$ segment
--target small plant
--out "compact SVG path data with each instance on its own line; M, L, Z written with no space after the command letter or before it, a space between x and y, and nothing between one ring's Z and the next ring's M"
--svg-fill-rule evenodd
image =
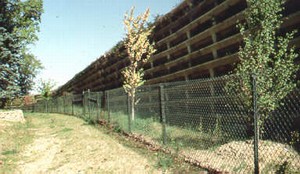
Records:
M161 153L158 153L158 158L157 167L164 169L162 170L165 171L173 165L174 161L172 157Z
M48 113L48 105L49 101L52 97L53 88L55 87L56 83L49 79L49 80L46 81L40 80L40 83L38 87L38 91L42 94L41 95L46 102L45 109L46 113Z
M122 131L121 127L117 124L116 124L112 126L114 132L121 133Z
M87 117L84 118L84 119L87 123L87 124L91 125L95 125L96 123L94 119Z
M201 132L203 132L203 119L204 118L200 117L200 121L199 125L197 129L198 130Z
M217 137L221 137L222 136L221 123L222 125L221 121L221 117L217 117L215 127L213 131L213 135Z
M290 145L294 147L296 151L297 150L299 153L300 149L300 133L297 131L292 131L291 134L291 138Z
M240 163L241 164L236 167L232 169L234 170L233 171L236 173L240 171L242 171L247 167L247 163L244 161Z
M292 173L290 170L290 166L289 162L285 161L285 162L278 166L278 170L274 173L278 174L281 174Z

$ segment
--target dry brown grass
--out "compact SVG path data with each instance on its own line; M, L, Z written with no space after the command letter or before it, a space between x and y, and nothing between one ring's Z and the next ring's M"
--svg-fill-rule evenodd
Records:
M76 173L80 172L89 173L161 173L161 171L155 168L153 163L143 156L119 143L118 141L112 138L93 127L85 123L80 119L77 118L54 114L50 115L43 114L38 116L29 116L36 127L31 130L35 132L35 138L33 142L27 146L23 152L19 154L23 159L17 163L17 169L12 172L31 173Z
M26 124L18 123L0 122L0 151L0 173L203 173L202 169L194 167L163 153L150 151L144 145L133 141L109 129L89 125L82 120L75 117L55 114L36 114L26 114Z
M25 123L2 121L4 120L0 121L0 173L12 173L12 170L16 167L16 163L20 158L19 154L23 151L26 145L32 142L33 135L28 129L31 125L30 119L29 121Z

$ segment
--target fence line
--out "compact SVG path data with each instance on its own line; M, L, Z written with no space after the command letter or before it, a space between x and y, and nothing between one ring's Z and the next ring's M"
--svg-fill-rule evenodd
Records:
M211 79L166 83L141 87L137 89L135 110L136 114L135 118L132 122L129 117L130 113L130 104L129 99L123 88L114 89L106 91L96 92L86 91L81 94L64 96L45 101L40 101L29 109L35 112L61 113L78 116L90 122L104 121L113 125L116 130L121 130L139 136L154 144L165 145L187 159L199 162L200 166L224 172L260 173L277 172L296 173L300 171L300 125L300 88L295 89L282 101L283 105L272 112L261 128L260 141L254 139L256 122L251 122L253 115L250 115L238 94L232 95L226 92L225 87L230 77L220 77Z

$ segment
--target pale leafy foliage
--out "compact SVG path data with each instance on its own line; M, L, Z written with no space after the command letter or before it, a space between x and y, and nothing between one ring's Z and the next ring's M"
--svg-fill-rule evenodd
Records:
M135 97L135 89L140 86L144 84L145 81L143 79L144 73L142 68L140 68L144 63L148 62L152 54L156 51L154 47L154 43L150 43L149 38L155 26L150 27L146 25L150 12L148 8L144 14L138 15L135 19L134 14L134 8L132 8L130 12L125 14L124 22L126 33L126 38L124 42L128 55L130 61L130 65L123 70L122 73L124 78L124 82L123 86L125 90L131 97Z
M243 37L244 47L240 48L239 55L241 62L239 63L234 71L237 77L228 84L229 91L240 95L245 104L251 112L252 104L252 88L251 75L254 74L258 77L256 82L258 111L261 117L260 121L263 122L267 117L268 113L272 111L280 105L280 101L296 86L295 77L296 72L299 70L299 66L295 65L294 62L298 55L295 51L293 47L289 47L289 41L292 39L295 32L288 33L283 36L278 35L279 28L282 23L282 13L284 1L280 0L263 0L259 1L255 0L247 0L248 8L245 13L246 18L246 22L239 24L240 31Z
M38 91L40 92L42 97L46 100L50 100L52 96L53 89L55 86L57 84L53 81L49 79L47 80L40 80L40 83L38 87Z

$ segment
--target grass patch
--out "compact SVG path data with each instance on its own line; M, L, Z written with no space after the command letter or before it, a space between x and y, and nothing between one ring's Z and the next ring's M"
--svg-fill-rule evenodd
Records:
M107 128L105 127L97 127L101 130L100 131L105 133L109 135L123 145L133 150L146 158L150 161L153 161L153 167L154 167L162 171L167 173L200 173L204 171L206 171L205 170L195 166L193 166L189 164L184 162L183 159L178 158L169 154L166 154L162 152L158 151L151 151L144 145L139 142L136 142L132 141L120 133L115 131L115 129L111 130L107 130Z
M219 130L207 133L203 131L199 131L199 130L190 126L176 126L166 125L167 139L167 145L175 149L179 149L186 148L190 149L203 150L203 149L213 151L217 148L226 143L231 139L225 137L221 134ZM148 137L152 140L162 145L162 124L150 117L143 118L139 118L139 116L136 116L135 120L131 122L131 132L143 135L143 136ZM123 131L128 132L128 116L120 112L116 113L111 113L111 122L117 132Z
M164 171L166 171L166 170L174 165L174 161L172 157L170 156L164 155L166 154L159 153L158 156L158 158L156 166L159 168L160 168Z
M33 132L29 130L35 126L32 123L30 118L27 118L25 123L9 122L4 121L0 121L0 127L4 125L5 125L4 129L1 129L0 138L0 152L1 150L0 160L2 163L0 166L0 173L12 173L14 170L17 161L20 160L20 152L22 152L23 151L25 146L33 141L34 134L33 133Z
M68 132L74 130L71 128L65 128L60 131L62 132Z
M3 155L10 155L18 153L17 152L17 150L13 149L11 150L7 150L1 153Z

